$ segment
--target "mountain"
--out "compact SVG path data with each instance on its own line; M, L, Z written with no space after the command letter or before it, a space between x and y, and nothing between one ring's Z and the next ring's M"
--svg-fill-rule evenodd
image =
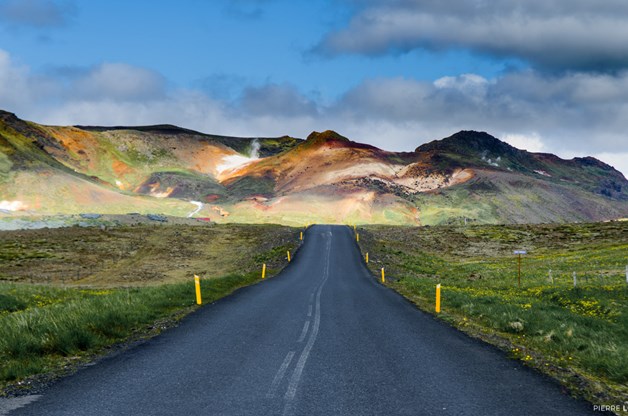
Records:
M628 183L621 173L600 161L590 157L564 160L552 155L519 150L485 133L465 131L420 146L413 152L390 152L350 140L332 131L314 132L305 140L285 136L274 138L245 138L210 135L169 125L131 127L47 126L21 120L13 114L0 111L0 215L9 216L36 214L99 212L105 213L154 212L185 216L201 208L195 215L223 221L302 223L315 222L363 222L409 224L503 223L550 222L602 220L628 217Z

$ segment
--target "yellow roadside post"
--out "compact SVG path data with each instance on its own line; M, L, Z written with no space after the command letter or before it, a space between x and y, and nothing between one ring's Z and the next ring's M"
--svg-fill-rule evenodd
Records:
M300 241L303 241L303 233L301 230L300 235Z
M196 298L196 302L199 306L200 305L202 304L201 293L200 281L200 277L196 275L194 275L195 284Z
M356 242L359 242L359 233L356 233Z
M367 252L365 256L365 261L368 265L369 261L369 253Z
M264 262L262 269L262 279L265 279L266 275L266 265Z
M381 282L384 283L385 283L385 271L383 267L381 270Z
M289 249L287 252L287 256L288 262L291 262L291 257Z
M440 313L441 311L441 284L437 284L436 289L436 298L435 309L436 313Z

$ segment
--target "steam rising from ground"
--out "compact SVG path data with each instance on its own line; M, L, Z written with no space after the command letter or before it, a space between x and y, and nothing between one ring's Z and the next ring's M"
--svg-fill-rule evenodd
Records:
M261 146L259 140L256 139L252 141L251 147L251 151L249 157L252 159L258 159L259 157L259 151Z
M234 170L251 162L255 160L259 159L259 152L261 145L259 140L255 139L251 144L251 150L249 156L244 156L239 154L235 155L226 156L222 158L222 163L216 166L217 173L220 175L226 172Z

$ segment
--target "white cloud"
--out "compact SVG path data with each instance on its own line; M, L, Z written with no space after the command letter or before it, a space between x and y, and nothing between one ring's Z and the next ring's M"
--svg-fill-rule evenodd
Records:
M545 152L545 145L543 142L541 137L535 133L529 135L521 134L506 134L501 137L502 140L515 147L521 149L526 150L530 152Z
M71 77L33 73L28 67L14 62L8 54L0 50L0 108L17 113L20 117L46 124L137 125L169 123L209 133L249 137L291 135L304 138L313 130L333 129L354 140L366 142L384 149L409 151L430 140L446 137L460 130L486 131L518 147L533 151L553 152L563 157L598 155L605 161L628 173L628 168L622 158L628 148L625 121L628 117L628 71L615 74L572 74L547 76L534 71L511 73L491 80L472 74L441 78L432 82L400 78L367 79L328 105L301 94L295 86L271 84L254 88L245 88L240 98L234 101L214 98L196 90L168 88L160 75L149 70L121 64L107 64L72 72Z
M409 51L415 49L441 50L462 48L496 56L521 58L541 67L561 69L608 70L628 67L628 50L625 46L628 42L628 3L622 0L528 0L524 1L506 0L480 1L458 0L368 0L356 2L360 7L346 27L328 34L314 50L324 54L354 53L372 55Z
M318 111L315 103L301 94L295 86L284 84L268 84L261 87L249 87L244 89L239 104L247 113L254 116L275 115L282 115L287 117L298 116L316 115Z
M609 153L605 153L593 154L593 157L603 161L623 173L625 177L628 177L628 152L624 151L625 152Z
M85 75L73 81L72 92L83 98L94 99L133 100L148 100L165 96L165 81L161 75L146 69L120 63L104 63L89 70Z

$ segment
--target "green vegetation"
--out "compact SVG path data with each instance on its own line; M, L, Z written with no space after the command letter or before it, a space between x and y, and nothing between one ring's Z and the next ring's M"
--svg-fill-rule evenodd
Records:
M43 374L54 377L104 352L113 344L157 334L164 328L174 325L181 317L195 309L193 274L201 275L202 296L205 304L212 302L239 288L257 282L261 277L261 261L268 263L268 277L273 275L287 263L285 251L298 248L298 231L287 227L267 225L161 226L122 226L106 230L73 227L60 229L0 232L0 245L3 253L12 253L0 259L1 278L0 287L0 387L18 386L17 382L34 375Z
M188 281L196 274L200 276L221 276L258 270L260 265L255 256L270 254L275 247L295 249L298 241L298 231L288 227L272 225L208 225L199 222L198 225L147 225L102 227L78 227L0 232L0 281L23 283L46 283L59 285L108 287L150 285ZM269 268L281 269L283 257L271 255L267 262Z
M11 284L0 284L0 290L7 295L0 295L0 363L0 384L58 368L60 364L96 351L117 342L123 341L136 332L145 330L157 320L170 317L174 314L191 309L195 302L193 282L141 288L98 290L75 289L67 290L51 287L26 286ZM259 278L259 273L250 273L203 280L201 286L205 303L210 303L230 293L237 288L253 283Z
M375 274L382 266L386 268L389 285L427 311L434 312L435 284L442 283L443 312L438 316L461 329L509 351L512 356L559 379L574 391L582 393L591 401L626 400L628 395L628 286L625 273L628 262L628 223L617 222L596 224L444 227L425 227L421 228L370 226L360 230L362 250L370 252L370 266ZM512 252L517 249L527 250L528 254L522 257L521 289L517 286L518 272L517 258ZM578 284L574 288L574 271Z
M229 197L231 199L238 200L253 195L273 195L275 186L275 182L272 178L264 177L250 177L246 176L236 180L236 181L228 185Z
M490 224L499 222L499 217L492 205L486 202L487 198L477 198L471 197L470 192L463 187L456 187L439 193L422 194L418 194L414 197L414 201L420 212L420 220L422 225L431 225L464 224L465 218L471 222L482 224Z
M151 190L151 185L157 185L156 191L164 191L169 188L174 190L170 195L174 197L191 198L199 200L203 200L208 195L221 195L225 194L225 188L219 183L206 175L202 175L196 172L183 170L181 171L172 170L170 171L153 172L136 191L136 192L149 194Z
M9 178L10 170L11 172L12 163L8 156L4 153L3 153L1 147L0 150L0 183L4 182Z
M262 157L266 157L284 152L293 148L299 144L302 140L286 136L276 138L266 138L260 139L260 154Z

